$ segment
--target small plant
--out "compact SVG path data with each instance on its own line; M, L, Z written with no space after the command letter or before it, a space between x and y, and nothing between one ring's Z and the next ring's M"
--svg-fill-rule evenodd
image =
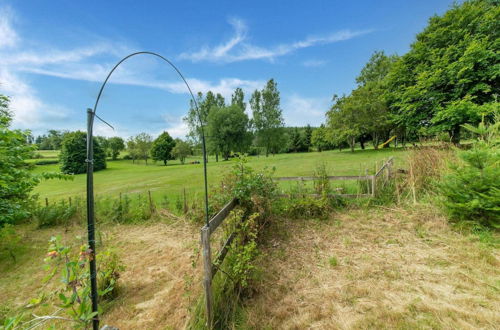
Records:
M335 256L331 256L328 260L329 265L332 267L335 267L339 265L338 260Z
M5 224L0 230L0 256L4 255L8 255L16 263L16 252L22 247L20 243L21 243L21 238L16 232L14 226L9 224Z
M79 249L63 245L59 236L50 238L47 255L44 259L48 273L44 281L48 282L59 276L61 285L49 293L42 292L38 297L31 300L28 307L33 308L41 304L46 304L50 302L58 309L49 316L36 316L32 319L21 323L22 315L6 319L5 323L13 329L17 325L32 328L39 327L53 320L63 320L71 322L73 327L87 329L96 315L92 310L90 291L90 282L88 270L88 263L95 256L87 245L81 245ZM98 293L100 301L114 297L116 293L116 281L119 277L119 273L124 268L115 252L111 250L106 250L97 255L97 271Z
M60 203L45 205L47 206L38 206L33 213L34 217L38 223L39 228L49 227L57 225L68 224L69 220L76 214L77 210L76 205L70 205L62 201L58 202Z

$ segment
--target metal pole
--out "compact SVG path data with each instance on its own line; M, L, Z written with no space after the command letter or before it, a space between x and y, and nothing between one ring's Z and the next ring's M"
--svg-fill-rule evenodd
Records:
M202 129L202 145L203 151L202 149L203 155L203 160L204 176L204 180L205 200L205 210L206 222L207 228L209 225L209 210L208 193L207 172L207 162L206 145L205 136L203 131L203 127L201 125Z
M87 165L87 215L88 237L88 244L91 251L90 263L89 266L91 286L91 290L92 312L98 313L98 301L97 282L96 261L95 238L94 200L93 185L93 136L92 132L94 113L91 109L87 109L87 157L86 161ZM99 330L99 321L98 314L96 314L93 319L93 330Z

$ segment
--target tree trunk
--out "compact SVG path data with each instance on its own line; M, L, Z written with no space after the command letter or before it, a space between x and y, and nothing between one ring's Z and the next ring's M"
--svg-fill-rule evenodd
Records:
M364 140L365 139L360 139L360 145L362 150L364 150L365 149Z
M167 160L164 160L164 166L167 166Z
M355 139L356 138L352 137L350 143L351 152L354 152L355 143Z
M216 154L216 162L218 162L218 156L219 156L217 151Z
M459 125L455 125L449 133L450 135L451 141L455 146L459 146L460 144L460 127Z

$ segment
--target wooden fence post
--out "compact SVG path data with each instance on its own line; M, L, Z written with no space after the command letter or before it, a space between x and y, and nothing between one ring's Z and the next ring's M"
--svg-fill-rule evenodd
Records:
M201 231L202 252L204 263L204 283L205 295L206 309L207 327L212 330L212 319L213 315L212 302L213 302L212 295L212 264L211 260L210 239L210 229L208 226L204 226Z
M183 191L183 200L184 198L183 209L185 215L188 211L187 200L186 194L186 190L184 186Z
M148 191L148 195L149 199L150 209L151 214L155 213L154 212L154 205L152 199L151 191L149 189Z
M47 208L49 205L48 198L45 198L45 203Z
M376 191L376 179L377 177L375 173L372 177L372 185L371 190L372 190L371 194L372 192L372 197L375 197Z
M68 198L69 204L70 208L72 205L72 198L70 197Z

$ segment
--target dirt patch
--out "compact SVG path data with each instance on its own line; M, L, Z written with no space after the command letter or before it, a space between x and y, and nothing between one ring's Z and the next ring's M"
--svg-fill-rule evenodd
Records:
M262 279L257 286L257 294L246 303L247 321L250 327L258 329L304 329L309 328L332 329L385 328L442 328L446 329L467 328L495 328L500 322L500 303L499 296L500 264L498 251L490 247L486 248L471 237L451 231L444 218L435 215L437 210L421 207L409 211L401 209L349 210L333 216L329 221L321 222L312 220L286 221L277 224L273 231L280 234L265 247L261 261L261 265L265 271Z

